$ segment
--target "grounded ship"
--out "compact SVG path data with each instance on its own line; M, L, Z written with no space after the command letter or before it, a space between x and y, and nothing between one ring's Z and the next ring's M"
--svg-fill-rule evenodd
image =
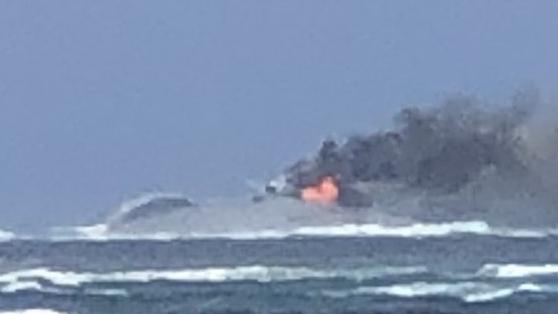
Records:
M324 142L315 157L297 162L276 179L271 181L251 200L229 200L198 205L182 195L152 195L125 204L103 227L108 232L131 234L155 232L192 235L217 234L243 234L258 230L270 233L307 227L368 224L399 225L418 223L439 223L461 221L485 221L493 225L514 226L519 225L529 227L558 222L556 211L558 200L553 192L558 186L555 164L558 154L558 133L546 131L542 153L540 139L535 140L534 114L528 105L516 104L508 107L490 110L475 106L470 98L449 99L441 106L424 109L405 109L396 117L394 130L363 136L354 136L341 143L331 140Z

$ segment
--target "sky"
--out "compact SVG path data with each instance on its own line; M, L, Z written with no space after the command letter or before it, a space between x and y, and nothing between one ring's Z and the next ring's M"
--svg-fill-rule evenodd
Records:
M391 116L405 105L432 103L451 93L467 93L491 100L504 99L523 87L535 87L544 95L553 95L558 79L558 2L510 0L350 1L271 1L249 0L149 1L21 0L0 2L0 229L32 231L58 226L98 222L125 200L145 193L163 191L183 193L195 199L248 195L248 180L265 181L296 160L316 150L324 136L345 136L389 127Z

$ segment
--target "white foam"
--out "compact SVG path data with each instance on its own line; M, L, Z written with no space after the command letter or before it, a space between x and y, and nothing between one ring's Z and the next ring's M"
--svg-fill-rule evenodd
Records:
M11 233L12 232L5 231L0 229L0 241L9 241L15 238L15 234Z
M378 287L361 287L354 290L352 294L383 294L407 298L440 295L459 296L470 291L482 288L486 289L486 287L482 287L475 283L469 282L453 284L449 283L438 283L416 282L417 283Z
M487 277L504 278L516 278L536 276L554 275L558 275L558 264L532 265L510 264L489 264L484 266L478 273L479 276Z
M96 224L98 225L70 227L60 227L51 229L52 236L48 239L54 241L72 241L76 240L85 241L98 241L100 242L116 240L144 240L167 241L182 239L180 235L174 233L164 232L159 232L147 234L125 234L110 232L108 225L104 224Z
M128 292L126 290L122 289L86 289L85 292L87 295L108 296L128 296Z
M96 224L98 225L86 226L80 226L76 227L73 231L74 231L79 235L83 235L85 238L90 239L107 239L108 237L108 226L105 224Z
M480 221L470 221L468 222L455 222L436 224L415 224L407 226L384 226L376 224L372 224L358 225L352 224L333 227L309 227L297 229L293 234L304 236L319 236L323 235L340 237L364 236L403 237L436 237L445 236L456 233L490 234L491 230L487 223Z
M520 290L516 289L517 290L506 288L501 289L495 289L478 293L473 293L466 295L462 298L465 302L472 303L483 303L493 301L499 299L510 297Z
M435 283L421 282L414 283L375 287L361 287L346 291L324 291L324 295L335 298L344 298L354 295L386 295L403 298L431 297L436 296L442 296L458 298L468 303L484 303L509 297L519 292L526 292L543 293L541 292L552 291L548 288L530 283L526 283L515 286L501 286L478 282Z
M14 281L5 286L0 289L0 292L5 293L16 293L14 292L33 290L39 291L43 288L41 284L35 281L25 281L21 282L17 281Z
M35 291L52 294L67 294L69 290L63 289L58 289L54 287L45 287L37 281L32 280L28 280L23 277L14 278L14 281L10 282L6 285L0 288L1 293L9 294L24 291ZM128 294L124 289L111 289L89 288L82 291L88 295L113 296L127 296ZM65 287L72 286L77 287L80 283L74 274L72 281L59 281L59 276L50 277L48 280L55 284L64 285ZM38 272L30 272L30 274L37 275ZM87 278L81 277L82 280Z
M77 286L84 282L88 281L88 275L71 272L64 272L52 271L46 268L35 268L37 269L24 270L12 272L0 275L0 283L14 284L22 281L26 281L38 279L44 279L49 281L54 284L58 285L67 286Z
M310 279L344 278L358 281L373 278L395 275L401 275L428 272L424 267L385 267L345 270L324 270L301 267L271 267L255 265L251 266L195 269L160 271L153 270L118 272L107 273L71 272L54 271L47 268L39 268L12 272L0 275L0 283L5 283L12 291L16 287L31 287L29 281L34 280L45 280L55 285L71 287L76 287L85 283L100 282L138 282L142 283L159 280L185 282L211 282L244 281L268 282L275 281L288 281ZM17 286L24 281L28 283Z
M121 233L110 230L109 226L105 224L54 229L54 235L50 240L80 240L99 241L122 240L152 240L163 241L197 239L220 239L243 240L276 239L283 239L291 237L390 237L413 238L426 238L450 236L456 234L464 234L484 236L493 236L513 238L541 238L558 235L558 229L525 229L495 228L483 221L455 221L457 222L434 223L419 223L396 226L389 226L378 224L346 224L323 226L306 226L288 230L272 229L266 229L238 232L218 233L204 233L198 232L194 233L186 231L182 233L160 231L149 233Z
M467 295L464 299L466 302L475 303L489 302L494 300L499 299L505 298L513 295L519 292L542 293L547 292L556 292L557 290L555 286L549 285L540 285L532 283L523 283L518 286L507 288L494 289L491 291L487 291L479 293L475 293Z
M546 290L552 290L552 287L534 284L532 283L526 283L521 285L520 285L519 289L520 291L537 292L542 292Z
M523 229L495 228L490 226L487 222L481 221L455 221L457 222L435 223L420 223L404 226L386 226L375 224L360 224L362 225L351 224L336 226L312 227L305 227L294 230L290 235L301 236L324 236L347 237L402 237L411 238L442 237L454 234L467 234L519 238L541 238L558 235L558 229Z
M228 233L187 233L179 234L175 233L159 232L148 234L124 234L110 231L106 225L98 225L74 228L73 232L77 234L76 239L101 240L165 240L188 239L222 239L245 240L270 239L282 239L290 237L405 237L409 238L440 237L456 234L482 234L489 235L495 233L486 222L478 221L466 221L464 222L454 222L435 224L416 224L404 226L385 226L378 224L349 224L329 226L320 226L302 227L291 230L281 230L269 229L257 231L252 231ZM73 238L67 237L56 237L57 240L69 240Z
M59 229L54 230L56 234L51 240L62 241L80 240L99 241L122 240L146 240L169 241L183 238L180 235L168 232L158 232L147 234L125 234L109 232L109 227L105 224L97 224L99 225L85 226L80 226L71 228Z
M292 237L389 237L412 238L429 238L450 236L454 234L463 234L493 236L512 238L542 238L558 235L558 229L523 229L493 228L488 223L481 221L459 221L435 224L420 223L404 226L386 226L378 224L348 224L333 226L315 226L301 227L290 231L272 230L245 232L214 234L188 233L183 235L173 234L171 239L210 239L214 238L221 239L246 240L269 239L282 239ZM108 237L134 239L162 239L161 233L157 233L150 235L143 235L143 236L115 234Z

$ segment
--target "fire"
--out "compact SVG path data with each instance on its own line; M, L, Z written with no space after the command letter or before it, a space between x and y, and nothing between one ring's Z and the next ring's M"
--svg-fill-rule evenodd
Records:
M321 180L319 184L315 186L311 186L304 188L301 192L301 198L305 201L311 203L315 203L327 205L336 202L339 196L339 189L335 181L332 177L326 177Z

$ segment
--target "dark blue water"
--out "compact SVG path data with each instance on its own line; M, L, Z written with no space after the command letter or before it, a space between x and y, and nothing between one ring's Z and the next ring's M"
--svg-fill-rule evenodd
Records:
M530 238L513 238L473 235L453 235L447 237L418 239L410 238L310 238L242 241L236 240L118 241L68 241L64 242L15 240L0 243L0 312L37 308L54 310L63 313L349 313L558 313L558 237Z

